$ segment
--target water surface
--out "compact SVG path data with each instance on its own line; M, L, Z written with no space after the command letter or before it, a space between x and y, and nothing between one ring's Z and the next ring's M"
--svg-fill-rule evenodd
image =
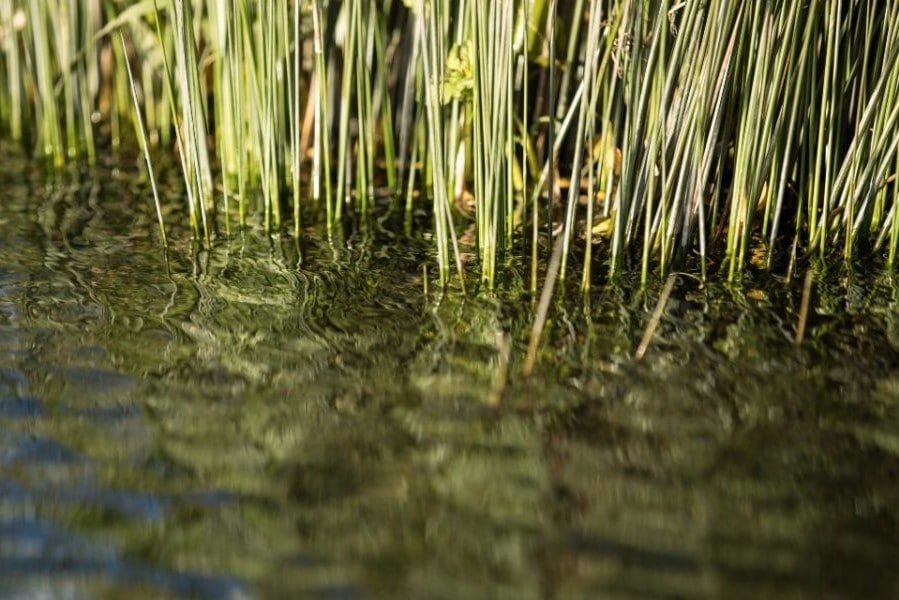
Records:
M167 260L160 250L148 192L132 172L49 177L14 153L4 152L0 184L0 596L80 598L284 598L896 597L899 591L899 339L895 288L887 276L835 272L820 276L806 345L792 344L801 286L756 274L738 289L702 288L687 277L676 287L650 352L641 363L631 359L661 286L598 286L586 311L577 301L557 306L536 377L519 377L531 307L512 279L498 296L424 296L421 269L429 244L393 236L372 223L333 243L311 236L300 255L292 242L249 233L196 252L179 230ZM507 377L497 332L512 348Z

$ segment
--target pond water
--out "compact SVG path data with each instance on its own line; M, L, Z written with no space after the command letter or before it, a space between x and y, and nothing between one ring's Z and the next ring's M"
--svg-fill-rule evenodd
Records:
M514 267L503 296L424 296L421 270L429 244L395 237L376 224L333 244L308 240L300 266L294 243L248 234L193 253L178 230L167 261L159 247L149 193L133 174L103 169L92 177L49 177L13 153L4 152L0 184L0 596L55 598L397 598L898 597L899 593L899 294L887 276L839 273L820 276L805 345L791 343L802 286L756 275L738 290L680 280L644 361L631 359L661 287L655 282L645 294L628 285L596 288L588 308L578 301L556 306L537 373L526 381L519 375L532 311L527 297L515 291Z

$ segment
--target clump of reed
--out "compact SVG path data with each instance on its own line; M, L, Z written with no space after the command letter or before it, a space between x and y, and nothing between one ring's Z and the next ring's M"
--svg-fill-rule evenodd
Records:
M849 258L880 252L892 268L899 245L899 153L899 4L856 0L782 1L557 0L357 0L141 0L0 1L0 129L54 163L95 160L99 138L115 148L130 131L144 131L150 153L178 151L193 233L203 241L257 219L266 230L301 234L303 225L323 223L332 231L351 213L365 214L384 197L412 212L423 207L431 213L440 281L477 279L492 288L509 256L531 257L531 289L540 285L538 264L549 263L542 283L550 295L556 280L576 276L587 290L599 263L605 275L638 268L644 281L687 261L706 277L708 268L736 280L748 262L790 273L808 255Z

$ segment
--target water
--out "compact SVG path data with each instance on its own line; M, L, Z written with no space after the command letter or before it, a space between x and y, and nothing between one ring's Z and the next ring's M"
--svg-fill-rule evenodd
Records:
M687 277L676 287L652 347L642 363L630 360L661 286L643 295L629 287L597 289L586 312L577 304L558 306L537 375L527 382L518 375L530 318L513 278L503 300L449 294L439 306L424 298L420 269L428 243L395 240L375 226L335 245L310 240L300 269L293 244L249 235L198 253L178 243L166 261L158 246L149 196L129 173L53 180L8 152L0 176L0 588L1 597L78 598L367 598L896 597L899 593L899 332L895 289L887 277L829 274L818 287L806 345L792 345L800 287L759 276L740 289L702 289ZM511 343L511 364L504 378L497 330Z

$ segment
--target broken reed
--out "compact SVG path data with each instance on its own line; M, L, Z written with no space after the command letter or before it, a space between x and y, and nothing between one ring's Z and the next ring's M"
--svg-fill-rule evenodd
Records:
M507 255L539 243L539 232L556 230L559 266L547 279L549 289L579 264L581 285L589 287L596 256L607 260L609 272L639 267L644 279L692 255L735 279L752 251L791 270L802 253L856 255L861 251L883 251L892 267L899 244L899 185L899 4L857 0L779 1L551 0L364 0L340 2L333 0L140 0L0 1L0 126L6 136L25 140L54 165L70 160L94 161L99 134L114 144L142 123L157 154L177 143L193 234L205 240L259 216L265 230L294 230L322 219L333 229L351 212L365 213L380 191L402 199L409 212L426 202L431 214L440 280L466 279L463 245L473 245L478 277L492 287ZM130 43L115 44L118 29ZM127 62L136 69L129 85Z

